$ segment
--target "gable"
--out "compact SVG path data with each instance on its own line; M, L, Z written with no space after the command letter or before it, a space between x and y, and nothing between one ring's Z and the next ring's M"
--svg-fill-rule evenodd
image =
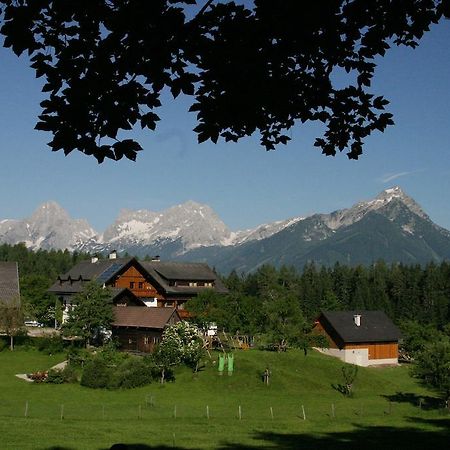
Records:
M121 273L117 275L108 282L108 285L117 288L127 288L135 295L138 297L149 297L162 299L163 297L154 284L146 274L135 265L133 263Z

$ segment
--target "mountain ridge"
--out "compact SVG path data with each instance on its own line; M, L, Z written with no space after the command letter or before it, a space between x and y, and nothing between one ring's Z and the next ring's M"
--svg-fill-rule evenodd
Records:
M299 216L262 225L247 230L231 231L210 206L190 200L158 212L142 209L136 210L122 209L114 222L101 233L97 233L85 219L72 219L60 205L51 201L39 206L29 217L22 220L12 219L0 219L0 242L11 244L23 242L31 249L65 249L96 253L114 250L140 256L159 254L164 259L187 259L204 261L223 271L233 270L252 271L264 263L293 265L299 267L312 260L325 265L335 262L355 264L362 263L367 264L375 258L382 258L391 261L410 262L439 261L450 257L450 232L432 222L418 203L404 192L398 185L384 190L373 199L359 202L349 208L336 210L330 213L317 213L307 216Z

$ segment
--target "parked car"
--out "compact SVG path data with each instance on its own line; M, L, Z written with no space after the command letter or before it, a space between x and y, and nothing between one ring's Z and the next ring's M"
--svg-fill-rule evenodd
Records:
M25 326L30 327L42 327L45 326L41 323L35 320L29 320L24 322Z

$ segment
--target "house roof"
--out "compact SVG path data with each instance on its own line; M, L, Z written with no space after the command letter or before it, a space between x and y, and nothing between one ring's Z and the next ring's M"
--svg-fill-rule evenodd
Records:
M164 329L168 324L174 314L178 322L180 319L178 313L174 308L130 306L124 307L114 307L114 315L115 319L112 326L119 327L130 327L143 328Z
M47 291L59 294L72 294L80 292L83 288L86 281L90 281L94 279L102 283L106 283L120 271L134 260L134 258L119 258L113 259L98 260L95 262L88 260L81 261L64 274L58 276L58 280Z
M20 300L19 278L18 273L18 266L17 262L0 262L0 302L10 306L15 300Z
M193 294L204 291L204 286L175 286L170 282L179 281L191 281L214 282L214 291L222 293L228 292L218 276L206 263L148 261L143 261L141 264L151 277L163 288L165 292L175 294L182 294L191 293Z
M319 318L319 320L327 331L330 327L341 338L344 343L384 342L389 342L398 341L401 335L399 330L392 322L383 311L324 311ZM355 325L354 315L360 315L360 326Z
M135 258L119 258L111 259L99 260L93 263L91 260L82 261L75 266L66 273L59 276L57 281L49 288L49 291L57 294L73 294L79 292L83 289L83 282L95 279L100 282L106 284L127 266L134 265L140 269L144 276L148 276L162 291L172 294L195 294L204 290L204 287L190 286L175 286L174 281L194 281L213 282L215 291L224 293L228 292L222 283L220 279L208 265L204 263L189 263L152 261L144 262L137 261Z

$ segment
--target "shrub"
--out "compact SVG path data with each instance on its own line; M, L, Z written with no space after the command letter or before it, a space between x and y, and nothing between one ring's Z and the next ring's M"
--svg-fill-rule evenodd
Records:
M37 346L38 350L50 355L50 354L54 354L64 352L64 342L60 336L52 336L50 337L39 338L37 341Z
M49 383L55 384L70 383L76 382L78 378L76 372L73 367L68 364L62 370L54 369L50 369L47 377L45 381Z
M81 379L80 384L87 387L96 388L104 388L109 386L111 377L111 370L103 359L99 358L96 358L89 361L85 364Z
M4 339L0 338L0 352L4 350L8 345L5 341Z
M74 347L70 347L67 353L67 355L68 365L72 367L82 367L84 364L89 358L89 351L85 349L82 349Z
M113 341L110 341L102 347L97 353L96 358L102 359L108 366L118 366L122 364L124 360L128 360L130 356L126 353L118 351L117 347Z
M111 379L110 387L117 388L133 388L146 385L152 382L154 374L154 366L147 360L140 358L130 358L122 363L115 371Z
M63 370L53 369L49 369L47 377L45 381L46 383L57 384L61 384L65 382L63 374Z

